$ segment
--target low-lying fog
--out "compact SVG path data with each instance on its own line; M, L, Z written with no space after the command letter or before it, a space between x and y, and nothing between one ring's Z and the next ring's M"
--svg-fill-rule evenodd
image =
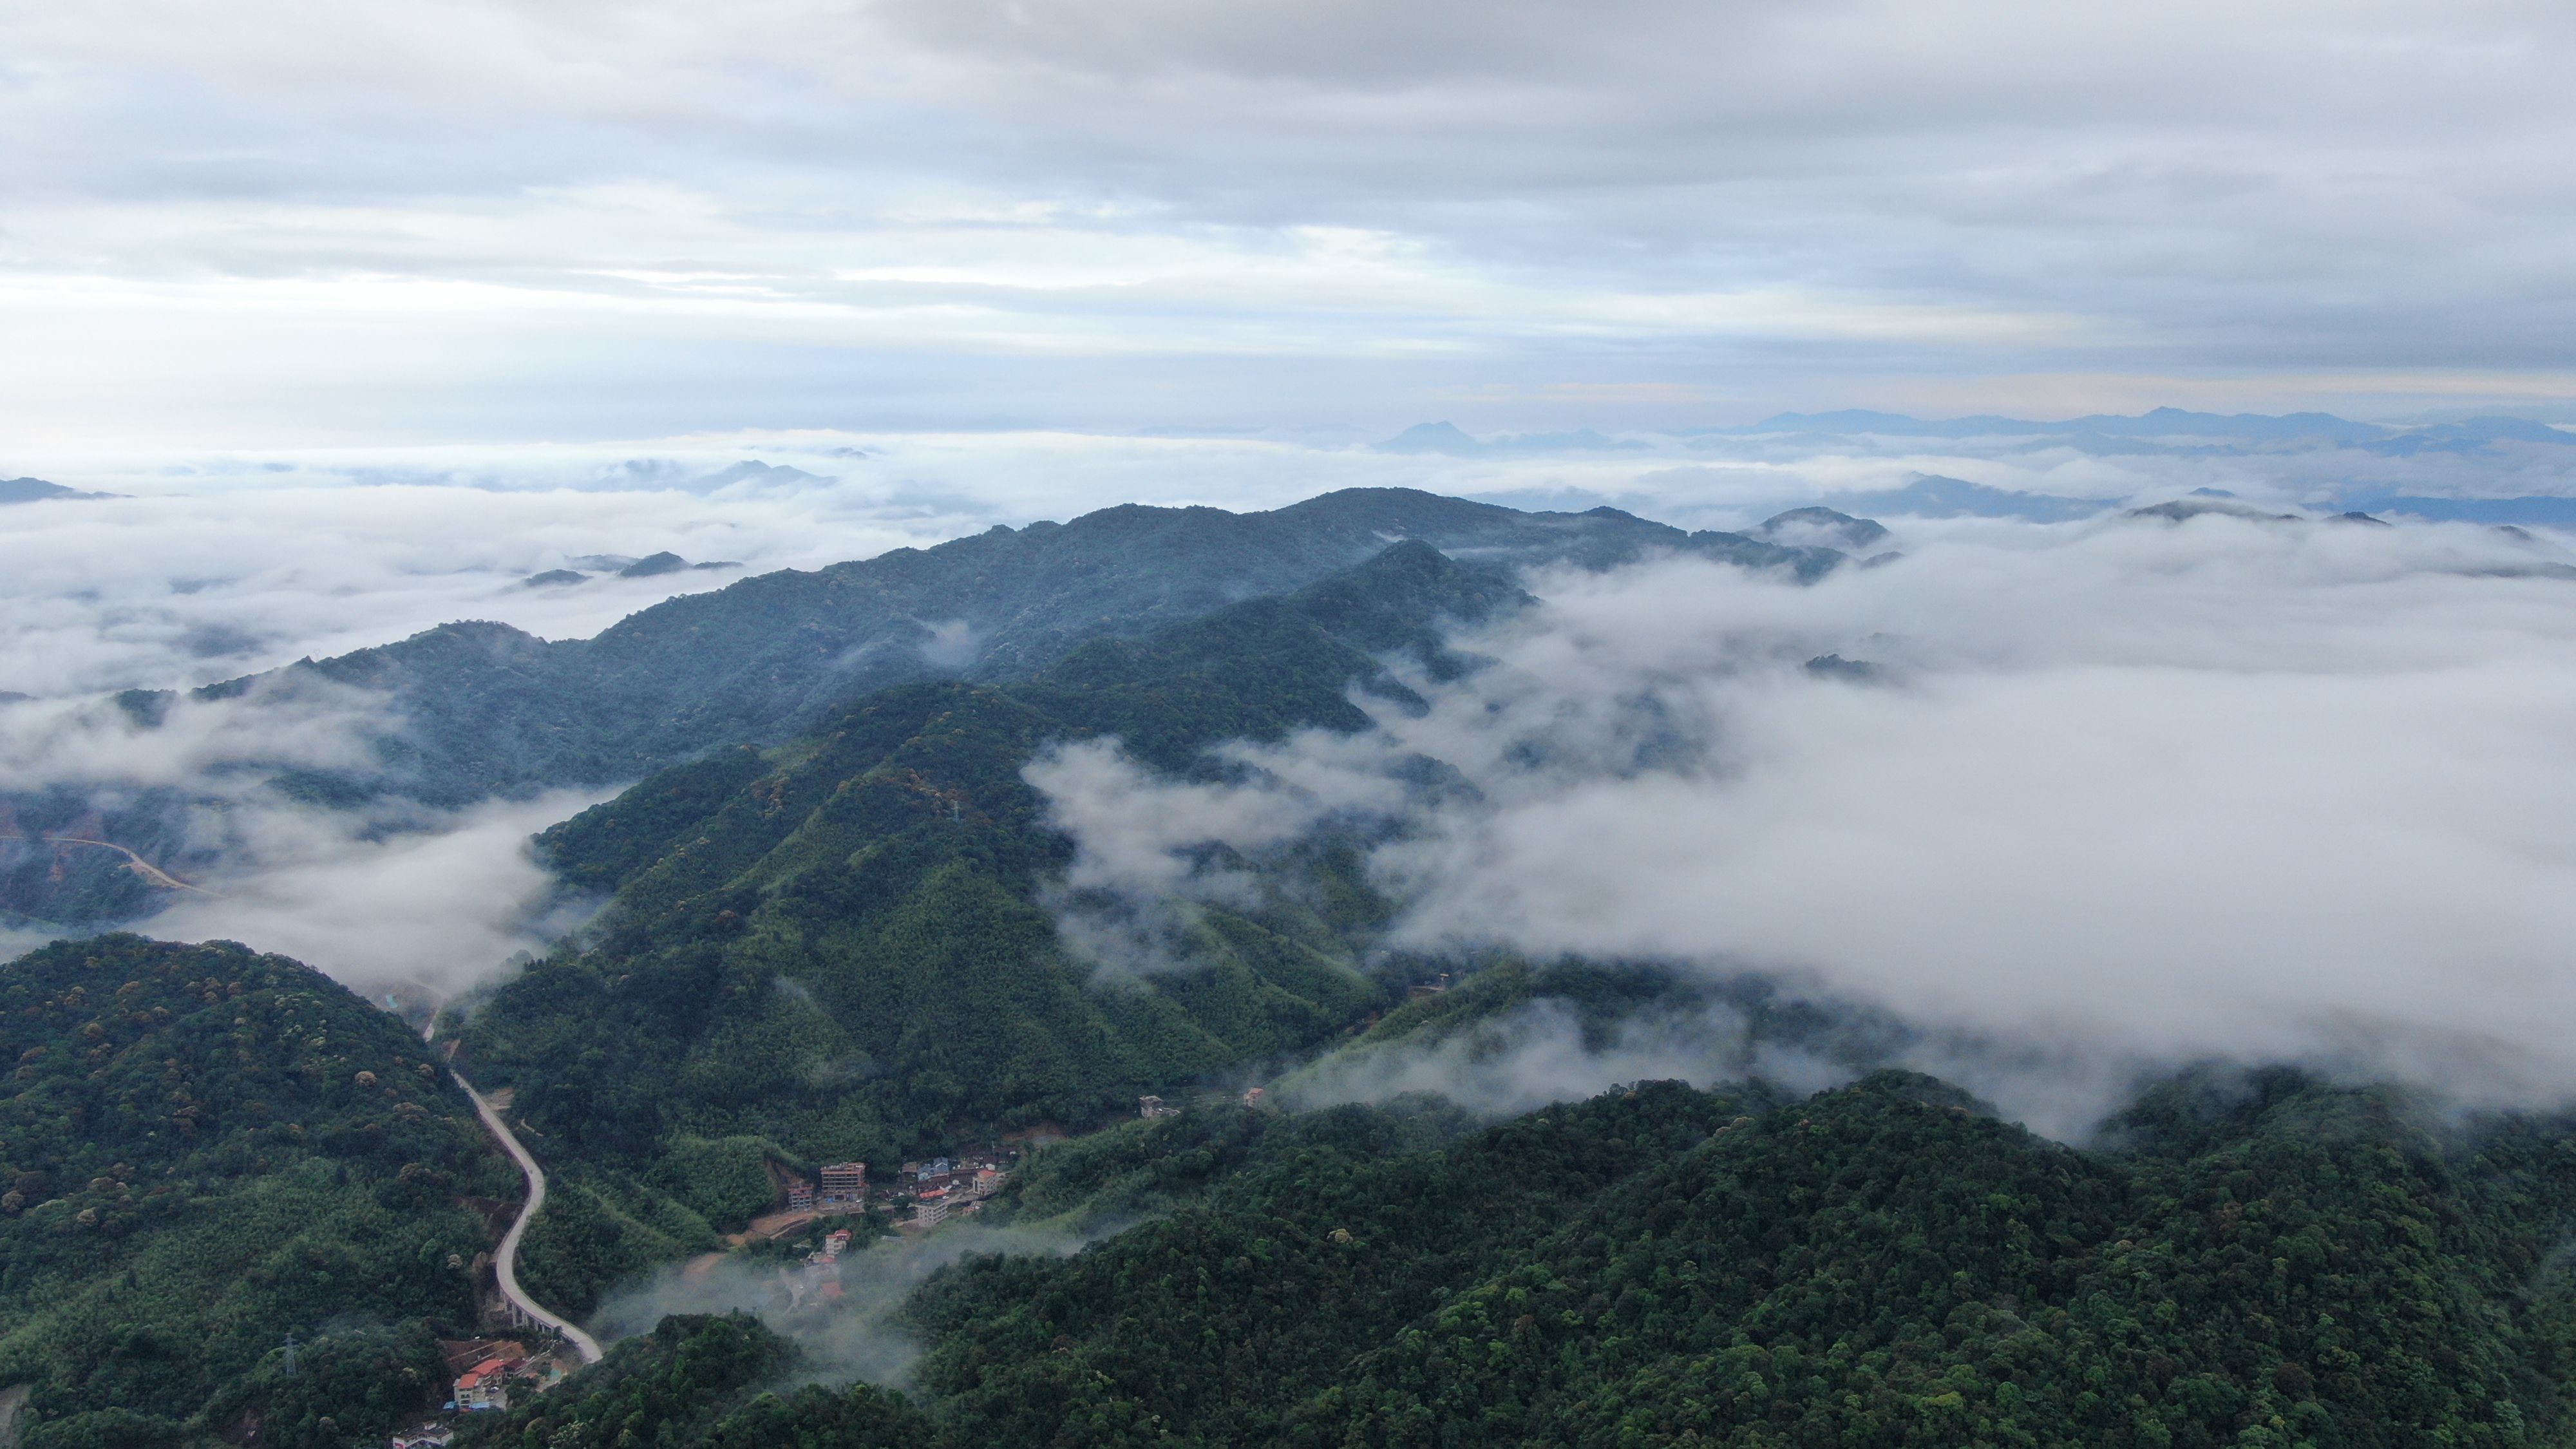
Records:
M1213 839L1260 849L1338 812L1393 814L1406 827L1373 868L1408 903L1392 944L1594 954L1770 974L1982 1045L1946 1063L2034 1122L2066 1128L2140 1066L2204 1056L2296 1057L2437 1081L2471 1096L2528 1100L2576 1090L2566 941L2576 938L2576 590L2565 540L2468 527L2127 519L2060 524L1889 519L1902 559L1802 587L1691 560L1531 581L1543 608L1460 643L1495 662L1365 736L1244 752L1261 772L1232 791L1157 783L1107 747L1067 750L1035 766L1094 886L1205 892L1184 852ZM2314 498L2331 459L1921 455L1865 446L1790 457L1749 442L1724 455L1670 438L1588 455L1421 459L1336 441L993 438L694 440L643 456L307 457L0 467L128 497L11 506L0 542L0 691L9 785L219 781L225 761L282 749L219 712L146 737L94 702L113 688L187 686L392 639L450 618L498 618L552 637L584 635L671 593L1131 500L1270 507L1335 486L1400 484L1548 507L1612 501L1688 526L1725 526L1926 470L2077 496L2167 499L2209 480L2283 506ZM305 957L361 987L465 983L539 937L547 883L521 842L590 797L553 796L367 833L346 819L263 806L246 872L144 924L157 935L233 938ZM1405 758L1444 759L1476 789L1426 805L1392 779ZM744 566L627 580L595 561L665 551ZM317 715L294 744L326 760L346 735ZM525 576L572 566L578 585L528 587ZM1809 670L1825 654L1870 670Z
M1544 609L1457 642L1494 663L1455 685L1422 682L1428 714L1379 708L1376 732L1240 752L1255 773L1240 789L1157 782L1105 745L1064 749L1031 769L1083 851L1074 870L1090 888L1234 890L1192 877L1190 848L1215 839L1256 851L1339 813L1394 815L1407 832L1372 857L1377 878L1408 904L1393 944L1673 962L1718 974L1754 970L1945 1034L1921 1064L1975 1081L2034 1124L2075 1131L2137 1070L2208 1056L2293 1059L2430 1081L2475 1098L2527 1100L2576 1092L2576 1051L2560 1026L2576 1009L2576 841L2576 581L2513 571L2536 560L2531 544L2471 527L2388 529L2210 518L2042 526L1975 523L1901 529L1907 557L1801 589L1691 559L1536 581ZM1426 803L1396 782L1421 755L1449 762L1473 787ZM1869 672L1807 666L1822 655L1868 664Z

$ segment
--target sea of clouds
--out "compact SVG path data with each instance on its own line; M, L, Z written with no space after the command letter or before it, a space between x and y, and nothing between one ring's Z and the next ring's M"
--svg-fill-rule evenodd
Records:
M2576 1054L2557 1025L2576 1005L2564 944L2576 928L2576 626L2576 581L2526 570L2552 546L2473 527L2113 519L2056 526L1975 522L1900 527L1905 558L1803 587L1692 559L1533 580L1543 606L1454 642L1493 661L1452 684L1417 679L1427 713L1374 704L1374 731L1230 750L1243 784L1161 781L1105 743L1062 748L1029 771L1082 851L1072 872L1088 889L1189 894L1211 841L1255 853L1325 822L1375 816L1400 828L1371 858L1376 879L1406 906L1389 944L1433 952L1474 948L1671 963L1718 978L1756 973L1926 1029L1914 1063L1970 1079L2025 1121L2076 1133L2141 1073L2202 1059L2289 1060L2436 1083L2471 1100L2553 1100L2576 1091ZM1534 1019L1522 1039L1454 1063L1477 1095L1521 1106L1523 1069L1575 1086L1699 1060L1699 1076L1741 1070L1752 1045L1722 1021L1679 1044L1669 1022L1568 1074L1568 1024ZM1455 767L1468 789L1411 790L1424 756ZM1869 679L1805 667L1828 653L1874 666ZM1427 1084L1406 1067L1387 1089Z
M1237 752L1250 783L1225 789L1153 779L1106 745L1057 752L1031 771L1082 848L1072 886L1170 902L1241 887L1200 872L1209 842L1258 851L1341 815L1396 822L1372 867L1407 906L1391 946L1584 953L1762 973L1990 1046L1979 1059L2049 1063L1985 1084L2031 1121L2072 1122L2140 1066L2202 1056L2327 1058L2518 1099L2576 1088L2576 1056L2549 1029L2576 990L2558 964L2576 909L2576 855L2561 831L2576 787L2576 596L2565 539L2468 527L2139 521L2114 514L2075 524L1890 519L1901 560L1804 587L1692 560L1530 580L1543 606L1459 643L1494 662L1366 733ZM10 469L124 497L11 506L0 534L0 691L10 786L168 783L222 794L230 762L293 757L328 763L375 720L367 698L313 699L295 716L188 705L161 731L140 731L100 697L118 688L183 688L394 639L453 618L496 618L548 637L583 636L672 594L1133 500L1261 509L1341 486L1415 486L1533 506L1618 505L1689 526L1743 526L1775 510L1933 472L2061 495L2153 501L2214 484L2278 508L2327 503L2339 470L2396 466L2331 451L2120 456L2027 446L1636 436L1624 448L1440 458L1391 454L1350 438L955 435L692 438L618 448L30 460ZM232 938L305 957L363 988L464 986L563 924L526 838L597 797L568 795L366 821L269 802L234 815L238 865L142 926L161 935ZM2415 492L2565 491L2549 448L2504 459L2432 458L2396 482ZM545 589L523 579L589 556L667 551L744 567ZM1473 786L1427 802L1408 784L1427 755ZM1867 681L1807 671L1825 653L1874 665Z

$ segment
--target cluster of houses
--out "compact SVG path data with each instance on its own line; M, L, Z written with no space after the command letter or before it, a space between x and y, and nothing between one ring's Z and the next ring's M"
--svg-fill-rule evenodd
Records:
M986 1154L954 1159L943 1157L924 1162L903 1164L909 1182L912 1211L910 1217L897 1225L899 1231L923 1231L953 1217L980 1211L985 1200L997 1192L1006 1180L1012 1158L999 1154Z
M878 1205L898 1216L897 1231L924 1231L954 1216L977 1212L1003 1185L1020 1153L1006 1149L902 1164L894 1179L878 1188ZM509 1408L513 1395L550 1388L566 1373L552 1350L509 1339L441 1340L452 1391L442 1409L449 1415ZM820 1165L811 1181L789 1174L782 1183L786 1210L765 1232L773 1238L816 1216L854 1215L866 1210L871 1196L866 1163L853 1161ZM790 1308L841 1298L841 1269L854 1235L846 1227L827 1233L802 1262L780 1270ZM391 1436L392 1449L446 1449L455 1435L453 1425L442 1418L423 1422Z
M1005 1150L903 1163L890 1181L874 1190L877 1205L897 1215L898 1231L922 1231L954 1216L975 1211L1002 1186L1018 1154ZM871 1194L864 1162L822 1165L814 1183L791 1176L784 1186L787 1213L823 1216L860 1213L869 1205Z
M781 1270L782 1284L788 1294L788 1305L791 1310L803 1306L807 1301L828 1302L841 1298L841 1261L854 1235L847 1229L838 1229L826 1235L820 1248L808 1255L804 1263L797 1268Z

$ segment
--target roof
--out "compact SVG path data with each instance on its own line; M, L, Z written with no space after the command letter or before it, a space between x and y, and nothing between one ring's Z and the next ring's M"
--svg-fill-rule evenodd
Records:
M522 1343L507 1339L471 1339L467 1340L439 1340L439 1347L447 1369L452 1375L494 1358L517 1359L526 1357L527 1351Z

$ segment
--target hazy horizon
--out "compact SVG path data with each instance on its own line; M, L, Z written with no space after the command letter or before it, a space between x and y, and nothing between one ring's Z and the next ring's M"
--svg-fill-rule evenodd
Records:
M0 441L42 450L579 442L742 429L1361 429L1449 417L1474 431L1696 426L1847 406L2058 417L2159 405L2409 419L2489 411L2576 418L2576 261L2564 245L2576 22L2562 7L2274 4L2071 12L1990 1L1631 7L1616 25L1545 3L1194 7L1149 0L842 6L783 0L731 7L247 3L217 11L159 1L116 11L21 5L0 16L0 325Z

